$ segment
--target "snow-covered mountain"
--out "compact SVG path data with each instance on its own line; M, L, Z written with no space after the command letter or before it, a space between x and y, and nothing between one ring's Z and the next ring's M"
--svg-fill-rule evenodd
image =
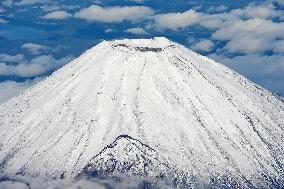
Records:
M131 175L171 179L175 182L193 186L197 183L206 185L241 188L264 187L284 187L284 103L281 99L224 66L164 38L105 41L86 52L81 56L57 71L49 77L23 93L0 106L0 170L3 175L22 175L45 179L60 178L71 179L86 175L92 176L102 174L124 173Z

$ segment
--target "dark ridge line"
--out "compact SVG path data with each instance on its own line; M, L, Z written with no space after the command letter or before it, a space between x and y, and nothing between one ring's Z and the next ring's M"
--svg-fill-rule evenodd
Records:
M85 167L89 166L90 165L91 165L90 161L91 161L100 155L108 149L110 148L114 148L117 144L117 143L119 140L124 138L127 139L133 140L146 147L153 151L156 151L148 145L141 142L141 141L130 136L125 134L121 134L123 135L119 135L111 144L109 144L101 150L98 154L93 157L88 161L87 160L87 164L83 166L79 172L78 172L76 176L77 178L80 174L80 173L84 171Z
M162 51L168 48L173 48L176 46L174 45L170 45L166 47L163 48L159 47L134 47L124 44L118 44L116 45L112 45L112 47L123 47L131 50L134 49L135 51L146 52L155 52L157 53Z
M146 144L145 144L139 140L132 137L128 135L124 134L123 135L119 135L114 141L112 144L119 140L119 139L126 138L136 141L142 145L145 146L150 149L154 151L155 151L153 148Z

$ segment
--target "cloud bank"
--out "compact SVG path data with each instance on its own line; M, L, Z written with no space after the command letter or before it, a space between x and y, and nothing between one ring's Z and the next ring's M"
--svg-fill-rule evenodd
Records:
M56 11L48 13L41 18L46 19L62 20L65 19L72 17L72 14L69 13L65 11Z
M94 21L106 23L118 23L126 21L136 22L147 19L150 16L154 14L154 12L151 8L143 6L129 6L119 7L121 6L110 7L104 8L97 5L93 5L89 7L81 9L79 12L75 13L74 17L77 18L84 19L90 21Z
M34 58L30 61L29 62L23 61L16 65L12 65L4 63L0 64L0 75L5 76L16 76L25 78L38 76L39 75L45 74L45 73L59 68L65 64L73 59L74 58L69 56L59 59L55 59L53 56L49 55L41 55Z

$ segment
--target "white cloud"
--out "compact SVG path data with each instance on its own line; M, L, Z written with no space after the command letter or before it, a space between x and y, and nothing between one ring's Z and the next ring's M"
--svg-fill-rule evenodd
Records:
M276 6L273 2L277 1L284 6L284 0L267 0L265 3L251 4L241 9L234 9L228 12L223 12L227 7L210 7L207 13L198 12L191 10L184 12L169 13L153 16L153 23L149 24L149 28L153 27L159 30L174 30L172 31L182 30L191 26L202 26L212 31L211 38L220 44L225 44L218 47L213 57L216 56L219 62L224 62L231 67L269 89L274 89L274 91L278 91L284 96L283 78L284 72L284 21L284 10ZM211 52L215 45L209 40L196 41L195 39L187 38L188 42L192 49L202 52ZM274 54L270 57L265 54ZM278 83L273 85L273 82ZM236 56L241 54L243 56Z
M223 49L233 53L237 52L250 53L258 53L276 49L277 51L279 45L278 44L279 39L284 39L284 23L276 23L270 20L263 19L257 18L245 20L240 20L236 21L229 25L219 29L212 35L213 39L224 41L228 41L227 45Z
M118 30L112 29L107 29L106 28L105 33L109 33L116 32Z
M60 6L56 5L42 5L40 8L46 12L56 11L60 10Z
M279 4L280 5L284 6L284 0L272 0L272 2L275 2Z
M268 42L266 39L262 38L258 38L252 35L241 36L241 34L239 37L235 37L230 40L223 49L227 50L232 53L252 53L263 52L270 49L269 48Z
M42 17L44 19L50 19L61 20L66 19L72 17L72 14L69 13L65 11L53 11L55 12L51 12L47 14Z
M73 59L74 58L69 56L58 60L53 57L54 56L48 55L42 55L32 59L29 63L24 61L16 65L11 65L3 63L0 64L0 75L9 76L28 77L32 77L44 74L49 71L54 70L62 66Z
M278 17L281 15L281 11L276 10L276 7L271 3L270 3L267 2L260 5L258 4L251 4L243 9L236 9L231 11L231 14L233 14L237 15L241 17L248 18L273 18Z
M129 21L134 22L143 20L154 14L154 12L151 8L143 6L129 6L119 7L119 6L104 8L97 5L93 5L89 7L82 9L74 15L77 18L84 19L90 21L94 21L108 23L119 23L125 21Z
M176 30L183 29L183 28L197 24L200 18L201 14L197 12L194 10L190 10L182 13L178 12L179 13L173 13L161 14L154 16L154 27L157 29L167 29Z
M283 79L284 71L284 22L280 20L284 17L284 10L276 7L272 2L276 0L270 0L263 3L255 4L251 4L241 9L230 10L230 12L214 14L203 14L199 24L213 31L212 38L215 40L222 41L225 45L220 47L211 57L222 63L223 63L270 90L277 91L280 95L284 96L284 77Z
M215 7L217 6L210 6L207 11L208 12L210 13L223 12L228 10L228 7L224 5L220 5L220 6Z
M100 0L94 0L94 2L92 3L97 4L102 4L102 1Z
M255 18L254 19L244 20L246 21L240 20L235 22L230 25L227 26L222 28L213 34L214 39L225 40L231 39L236 36L245 35L251 33L256 36L258 37L279 38L283 38L284 36L283 32L284 30L284 23L276 23L270 20Z
M19 2L15 3L16 5L21 6L29 5L38 4L45 4L49 2L49 0L22 0Z
M201 5L197 5L191 8L192 9L196 11L198 11L202 9L204 7ZM190 4L190 3L189 2L189 4Z
M62 4L61 5L54 3L56 4L44 4L41 6L40 7L43 11L48 12L58 11L63 10L73 10L81 7L78 5L72 5L64 4L66 5Z
M21 46L21 47L25 49L31 53L33 55L37 55L43 53L41 52L46 52L50 49L48 47L41 45L31 43L27 43Z
M242 9L234 9L228 12L223 12L229 8L223 5L215 7L216 6L210 6L207 13L198 12L192 9L184 12L179 12L160 14L153 17L154 22L153 26L157 29L161 29L162 30L166 29L173 30L181 30L190 26L195 25L200 25L204 27L209 29L214 30L228 26L233 24L238 21L243 21L253 19L260 19L267 20L272 19L284 20L284 11L280 9L280 10L271 2L267 1L267 2L260 4L250 4Z
M195 41L196 43L196 39L193 37L188 37L186 40L189 45L192 45Z
M273 55L269 56L267 55L253 54L241 55L243 56L228 57L220 55L212 54L211 57L219 62L223 63L229 67L233 69L247 77L253 80L255 80L261 85L266 88L270 90L277 91L280 95L284 95L284 86L283 88L284 78L283 76L284 72L284 55Z
M81 6L79 5L61 5L62 9L67 10L72 10L81 8Z
M214 45L212 41L205 39L200 41L196 43L195 43L192 45L191 46L192 49L197 51L208 52L212 51L212 50L214 47Z
M9 22L5 20L0 18L0 24L4 24Z
M23 82L8 81L0 82L0 105L8 100L13 97L24 91L26 89L30 87L39 81L43 79L39 77L32 80L27 80Z
M145 2L145 0L127 0L131 2L141 3Z
M242 9L234 9L228 12L212 14L202 14L202 18L200 20L199 24L202 26L206 27L206 28L215 30L217 29L226 27L235 24L236 22L254 19L267 20L276 19L281 20L282 16L284 19L284 11L276 8L273 3L266 2L262 4L250 4Z
M135 34L138 35L144 35L149 34L142 28L131 28L127 29L123 32Z
M15 55L1 54L0 55L0 62L14 63L22 61L24 58L24 56L20 54Z
M5 7L11 7L13 5L13 1L11 0L5 0L0 3Z
M273 51L276 53L283 53L284 55L284 40L276 40L274 43L274 47Z
M0 13L3 13L7 11L1 7L0 8ZM1 21L0 20L0 22L1 22Z

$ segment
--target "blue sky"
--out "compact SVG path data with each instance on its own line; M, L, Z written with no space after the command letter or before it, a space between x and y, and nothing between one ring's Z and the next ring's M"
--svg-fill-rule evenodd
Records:
M208 56L221 63L235 70L260 85L279 95L284 97L284 0L262 0L254 1L240 0L236 1L226 0L215 1L211 0L177 0L173 1L159 0L87 0L83 1L75 0L1 0L0 5L0 104L41 80L85 51L103 40L126 38L149 38L157 36L163 36L182 44L201 54Z

